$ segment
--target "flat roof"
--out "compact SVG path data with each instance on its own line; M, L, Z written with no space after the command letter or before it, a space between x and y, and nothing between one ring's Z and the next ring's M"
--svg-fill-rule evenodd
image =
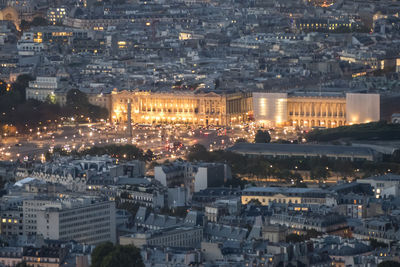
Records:
M374 176L368 177L364 179L359 179L356 181L360 182L359 181L367 180L384 181L400 181L400 175L392 174L385 174L387 175Z
M306 188L286 187L251 187L243 190L243 192L253 192L274 193L280 193L285 194L292 193L296 194L317 193L330 193L330 191L322 189L316 188Z
M278 153L287 154L295 154L304 155L308 154L321 155L328 155L333 154L337 155L354 156L373 156L375 151L370 148L364 147L358 147L335 145L327 145L305 144L289 144L267 143L238 143L227 149L229 151L245 154L280 154Z

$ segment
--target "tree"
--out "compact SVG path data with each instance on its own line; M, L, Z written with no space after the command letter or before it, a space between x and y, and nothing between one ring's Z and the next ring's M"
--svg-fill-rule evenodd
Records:
M391 159L394 163L395 162L400 163L400 149L396 149L393 153Z
M0 190L2 190L3 189L6 182L6 180L2 177L4 176L0 176Z
M48 21L45 18L41 17L35 17L31 22L24 20L21 21L20 25L20 29L23 31L28 30L30 27L35 26L45 26L49 25Z
M86 94L81 91L77 89L71 89L73 90L69 90L66 97L66 105L71 107L74 109L76 109L83 108L89 104L89 102Z
M31 25L34 26L47 26L49 24L47 20L45 18L41 17L36 17L32 20Z
M140 206L141 205L129 202L122 202L124 203L118 202L117 207L119 209L123 209L127 211L131 214L134 215L136 214ZM128 193L124 192L123 192L124 194L121 193L121 198L127 198Z
M378 267L400 267L400 263L395 261L390 261L390 260L388 261L384 261L378 264Z
M310 177L315 180L325 180L329 175L329 170L327 168L320 165L315 166L317 167L311 169L310 173Z
M237 143L248 143L248 141L244 138L239 138L234 142Z
M100 244L93 250L93 251L91 255L92 261L91 267L100 267L102 262L106 255L107 255L113 250L114 246L111 242L105 242Z
M286 239L287 244L288 243L295 243L304 242L305 240L304 236L296 235L298 234L290 233L292 234L288 234L285 239Z
M209 161L210 159L210 155L206 148L203 145L199 144L195 144L189 148L189 152L187 157L189 161L195 161L193 160L204 161Z
M27 266L26 262L23 261L19 263L15 266L18 267L28 267L28 264Z
M87 95L83 92L77 89L73 89L68 91L66 98L66 106L70 109L67 112L67 116L71 116L76 118L86 120L88 116L91 120L104 119L108 118L108 113L107 109L94 105L90 104Z
M152 161L149 165L149 169L154 169L154 167L161 165L156 161Z
M260 201L257 199L251 199L248 203L248 204L257 206L261 206L262 205Z
M145 154L144 156L147 162L148 161L152 161L154 157L154 152L153 154L152 150L148 149Z
M255 141L253 142L258 143L268 143L272 140L271 139L269 132L267 131L258 130L255 136Z
M122 245L118 245L114 246L111 242L106 242L97 246L94 250L92 254L92 262L91 267L107 267L111 266L116 267L145 267L141 257L139 249L132 245L128 245L124 246Z
M113 145L99 146L95 146L88 149L84 150L79 154L84 155L92 155L94 156L107 154L113 156L111 157L115 157L126 160L134 160L138 159L141 160L145 160L146 158L145 154L144 154L142 149L139 148L134 145L127 144L123 145L119 145L111 144Z
M107 267L111 266L116 267L140 267L144 266L140 253L139 249L132 245L123 246L121 245L116 245L113 251L106 256L102 262L100 266L103 267Z
M375 249L380 248L385 248L389 246L386 243L380 242L375 239L372 238L370 241L370 246Z

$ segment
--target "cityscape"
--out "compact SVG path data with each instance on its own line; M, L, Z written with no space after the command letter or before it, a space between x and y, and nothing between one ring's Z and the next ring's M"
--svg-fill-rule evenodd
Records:
M400 267L400 2L392 0L101 0L0 0L0 267L304 267Z

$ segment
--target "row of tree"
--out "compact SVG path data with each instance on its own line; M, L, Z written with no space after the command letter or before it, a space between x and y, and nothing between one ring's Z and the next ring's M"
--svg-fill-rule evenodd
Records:
M114 245L110 242L106 242L98 245L93 251L91 256L92 262L91 267L143 267L145 266L142 259L139 249L132 245Z
M110 242L105 242L96 246L91 255L91 267L145 267L140 253L140 249L132 245L115 245ZM26 267L30 266L25 262L21 262L16 265L16 267Z
M31 99L26 101L26 89L33 78L28 75L20 75L14 83L9 84L4 81L0 80L0 126L7 125L14 125L20 133L27 132L32 128L44 126L53 123L59 123L66 118L73 118L77 121L95 121L108 118L108 111L104 108L90 104L86 94L76 89L71 90L67 93L65 106L61 106L55 102L54 97L48 97L45 102L38 101Z
M53 154L57 154L64 155L70 154L78 156L82 156L89 155L94 156L109 155L112 157L122 160L127 160L125 161L134 160L151 161L155 158L153 152L149 149L145 152L141 149L134 145L127 144L125 145L109 144L111 145L99 146L94 146L90 148L77 152L79 151L74 150L70 153L63 151L61 147L57 147L53 149ZM49 153L45 158L50 158L51 156Z
M345 160L332 160L325 157L317 158L307 158L297 159L291 158L285 159L257 157L251 159L245 156L228 151L219 150L210 152L202 145L197 144L189 148L187 159L190 161L221 162L228 163L231 167L233 173L246 176L253 176L262 178L269 177L279 178L287 180L297 180L301 179L301 175L296 172L303 171L309 171L312 179L324 179L330 176L332 171L344 177L352 177L361 170L367 176L386 173L389 170L394 173L400 173L400 162L368 162L370 161L353 162Z
M316 129L306 134L306 139L311 142L314 141L321 142L332 141L340 139L367 140L394 140L400 138L400 124L395 124L389 123L385 121L378 122L374 122L363 124L359 124L328 129L324 129L322 130Z

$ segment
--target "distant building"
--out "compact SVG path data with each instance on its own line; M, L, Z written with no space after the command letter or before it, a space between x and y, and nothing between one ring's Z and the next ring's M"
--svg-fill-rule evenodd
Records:
M377 121L380 119L380 94L374 94L346 93L345 95L341 93L321 93L316 92L306 93L267 93L253 92L253 103L254 117L257 123L266 126L280 126L289 125L293 126L316 127L332 128L340 126Z
M34 42L33 38L33 33L25 32L24 32L22 38L21 36L21 40L19 40L17 44L17 48L19 52L19 55L27 56L28 55L33 55L36 53L40 52L44 49L44 45L42 43L38 43Z
M34 42L39 43L56 43L65 44L71 42L73 39L78 38L87 39L90 34L87 30L73 28L69 28L62 26L48 26L44 27L37 27L30 29L30 32L34 34L34 39L33 37Z
M374 239L380 242L383 242L389 245L391 242L399 240L400 236L400 231L394 226L392 221L382 216L378 217L369 219L364 219L362 225L358 225L354 228L353 233L353 237L358 239L367 240Z
M352 218L360 218L358 219L384 215L385 212L382 208L382 203L380 203L374 199L368 196L359 195L353 194L343 195L338 197L338 205L335 210L340 214Z
M144 207L159 208L164 208L167 204L167 197L169 199L169 190L167 194L167 189L163 187L158 184L152 183L145 179L131 178L121 179L120 189L117 190L117 194L120 199L121 203L130 203L137 204ZM173 206L172 203L169 207Z
M185 185L190 191L190 193L197 192L206 188L222 186L225 181L230 178L230 172L229 168L226 164L216 163L197 163L181 162L177 161L166 165L156 166L154 172L155 179L161 182L164 186L171 187Z
M304 234L308 230L314 230L318 232L325 233L331 233L335 234L342 235L348 234L348 228L346 220L346 217L336 214L329 214L322 216L320 214L306 213L300 214L280 213L278 214L273 214L270 219L270 224L275 224L284 225L290 228L289 232L300 234Z
M246 122L249 120L249 113L251 110L251 96L247 93L224 93L222 94L214 92L158 92L124 91L118 92L114 91L112 95L112 106L111 119L115 122L127 122L128 101L132 106L132 120L138 123L151 124L156 124L167 123L172 124L176 123L196 125L228 125Z
M308 188L275 187L252 187L243 189L241 199L243 205L247 204L253 200L258 200L263 206L268 206L274 203L289 204L296 204L317 205L336 206L336 201L335 196L329 191L320 189Z
M13 209L3 210L1 212L1 223L0 232L2 236L19 236L23 235L24 231L23 230L23 211L17 207Z
M90 198L86 199L82 198L58 199L43 198L39 199L25 200L23 206L24 230L24 234L28 236L33 235L41 235L46 239L71 241L72 240L88 244L96 244L106 241L116 242L115 223L115 206L114 202L96 200Z
M128 245L132 244L138 247L141 247L145 245L155 246L172 247L190 248L194 248L199 246L202 240L203 236L203 227L194 226L194 227L183 226L175 228L175 227L169 229L167 228L161 230L155 231L148 231L145 233L137 233L132 235L122 236L120 238L120 245Z
M177 227L183 224L183 220L179 218L171 216L152 213L147 208L143 207L139 207L134 219L135 226L140 228L152 230L157 230L174 227Z
M380 154L372 149L364 147L341 146L331 145L301 144L289 144L267 143L262 144L258 143L238 143L227 149L230 151L250 157L260 157L258 156L269 158L290 158L294 157L299 158L317 158L326 157L330 159L336 159L354 161L377 161L381 159Z
M77 242L88 244L98 244L107 241L116 242L116 226L115 203L108 201L101 201L92 203L91 200L81 201L58 207L42 207L36 214L37 226L37 234L42 235L45 239L62 240L68 241L73 240Z
M64 19L67 15L67 8L63 6L59 7L50 7L47 12L47 20L54 25L62 23Z
M194 193L192 200L192 205L199 206L204 206L208 204L210 204L220 199L233 199L240 198L242 191L238 188L231 188L219 187L217 188L208 188Z
M276 243L281 242L285 242L285 239L287 235L287 227L282 226L278 224L274 225L263 225L262 230L262 238L271 242Z
M205 206L205 217L206 217L208 221L215 222L219 222L220 218L226 215L238 215L240 211L240 198L233 198L229 199L220 199L212 203Z
M188 204L188 189L184 187L176 187L172 188L168 188L168 207L178 207L187 206Z
M23 254L23 248L21 247L1 247L0 250L0 263L5 266L15 266L19 263L22 262Z
M324 235L317 238L312 238L313 244L313 251L319 253L323 252L327 254L332 260L331 266L364 266L370 264L362 264L357 256L361 256L365 255L367 259L371 254L372 248L367 241L362 241L354 239L343 238L339 236L328 235Z
M29 86L26 90L26 99L33 99L41 101L45 101L48 97L53 97L55 102L55 91L58 89L59 85L59 79L56 77L37 77L35 81L33 81L29 82Z
M301 19L296 19L293 26L302 31L313 31L322 32L340 30L344 29L345 30L350 30L356 28L357 24L353 22L347 20L343 20L316 18L299 18ZM333 1L322 1L316 0L312 3L319 6L327 7L333 4ZM323 5L319 4L322 2L326 4Z
M68 252L67 248L63 248L58 246L53 247L49 246L47 247L36 248L34 247L29 247L24 250L23 256L23 260L28 266L39 267L58 267L63 265L63 262Z
M400 175L390 174L385 174L387 175L375 176L370 177L363 179L358 179L357 182L359 183L363 183L371 185L373 187L374 193L376 198L387 198L391 196L395 197L399 197L400 195Z

